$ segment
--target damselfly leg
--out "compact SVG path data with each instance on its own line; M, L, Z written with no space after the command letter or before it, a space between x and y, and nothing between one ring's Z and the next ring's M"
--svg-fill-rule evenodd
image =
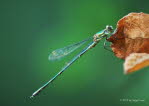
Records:
M110 46L107 45L107 35L106 38L104 42L104 49L109 51L112 52L113 52L110 48L109 50Z

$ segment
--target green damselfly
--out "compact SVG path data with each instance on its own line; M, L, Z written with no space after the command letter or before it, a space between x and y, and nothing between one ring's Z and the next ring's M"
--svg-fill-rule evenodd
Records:
M52 82L60 75L70 66L79 58L89 50L94 47L99 43L99 41L105 38L105 42L106 41L108 37L112 35L114 31L112 26L107 25L105 29L97 33L92 37L86 39L80 42L76 43L72 45L67 46L63 48L58 49L52 52L49 56L49 60L56 60L68 55L69 54L78 48L86 42L92 39L93 39L92 42L89 43L87 47L86 47L77 55L69 62L52 78L46 83L32 94L31 98L36 96L38 94L43 90ZM106 44L104 41L104 46L105 48L105 44Z

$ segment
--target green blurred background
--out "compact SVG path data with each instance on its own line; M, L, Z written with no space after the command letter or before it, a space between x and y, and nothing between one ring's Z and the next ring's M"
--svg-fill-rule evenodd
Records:
M149 104L149 92L148 94L149 84L148 82L149 78L149 68L145 68L130 75L123 75L123 61L115 57L114 54L103 49L103 41L98 44L95 48L91 50L75 63L63 74L37 97L32 100L28 97L60 70L63 65L70 60L73 56L79 52L79 50L60 61L52 62L48 61L48 54L53 50L82 40L94 34L100 30L104 29L107 24L112 25L115 27L118 20L124 16L131 12L143 12L148 13L149 5L149 1L145 0L138 1L134 0L84 0L0 0L0 19L1 61L1 72L0 76L1 80L0 91L0 106L117 106L122 104L134 106L139 105L144 106ZM120 99L141 99L146 100L143 102L130 102L120 101Z

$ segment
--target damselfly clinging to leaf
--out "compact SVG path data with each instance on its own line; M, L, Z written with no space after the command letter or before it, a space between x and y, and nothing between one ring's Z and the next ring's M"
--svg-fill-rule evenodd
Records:
M95 34L94 36L84 40L75 44L64 47L65 48L58 49L52 52L49 56L49 60L54 60L59 59L69 54L78 48L86 42L91 39L93 39L92 42L91 41L87 47L86 47L67 64L52 78L45 84L33 93L31 97L35 97L38 94L44 89L52 82L61 74L73 63L80 57L84 54L89 50L94 47L99 43L99 41L103 39L103 38L107 39L107 37L112 35L113 34L113 30L112 26L107 25L105 29ZM105 43L104 44L105 46Z

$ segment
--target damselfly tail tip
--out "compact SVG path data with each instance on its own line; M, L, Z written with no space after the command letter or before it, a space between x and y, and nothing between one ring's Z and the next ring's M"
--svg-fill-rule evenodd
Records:
M31 94L30 99L34 98L33 94L32 96Z
M36 92L34 92L30 97L30 99L34 98L36 96Z

